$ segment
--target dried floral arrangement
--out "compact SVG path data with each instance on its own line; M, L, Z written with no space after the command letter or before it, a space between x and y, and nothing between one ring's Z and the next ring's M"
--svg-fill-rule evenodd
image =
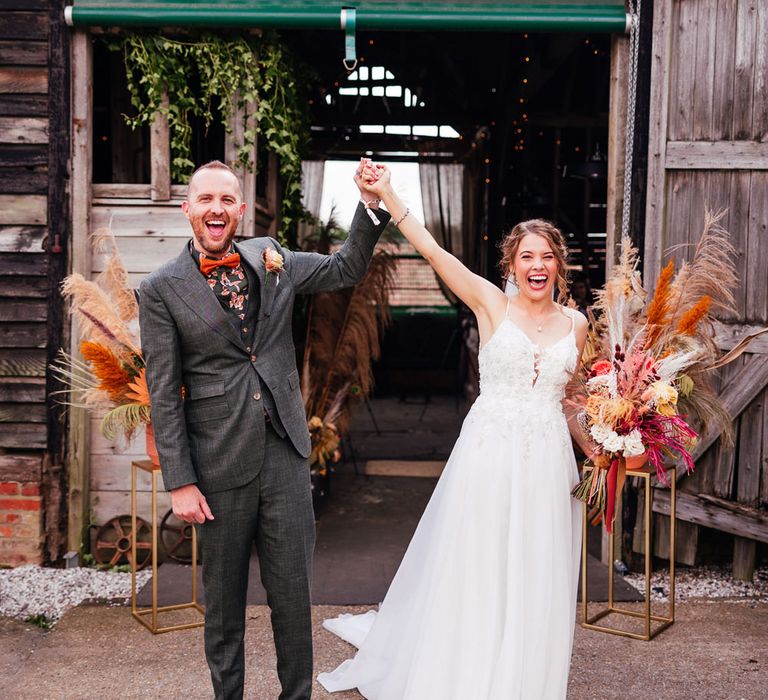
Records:
M78 322L81 334L80 359L60 350L57 360L51 367L52 372L69 388L55 393L66 396L63 403L104 415L101 421L101 430L106 439L113 440L121 433L129 440L138 427L150 423L150 405L145 366L138 338L138 304L136 296L130 285L127 272L121 260L111 231L104 229L94 233L94 250L105 254L105 269L91 282L75 272L63 281L61 289L63 296L71 300L71 310Z
M353 288L314 295L309 306L301 385L312 445L309 461L313 473L325 474L328 464L339 460L340 436L347 431L352 404L368 395L373 385L372 362L379 358L381 337L390 320L388 302L394 280L395 258L383 250L376 250L365 277ZM332 239L339 236L340 229L331 215L328 222L320 227L318 238L310 243L312 249L322 253L328 253Z
M768 329L745 337L728 353L721 356L714 338L713 314L733 311L737 278L734 264L735 252L719 222L723 215L706 212L703 233L691 257L676 273L672 259L661 272L653 296L649 298L637 267L639 254L628 239L623 239L621 259L598 294L591 318L590 331L575 392L568 402L577 407L579 424L599 448L591 467L572 493L591 508L594 524L603 520L611 532L616 506L628 469L637 468L647 462L661 482L667 484L675 461L682 460L688 474L695 468L691 453L699 432L714 423L724 428L723 440L730 441L730 421L710 383L712 372L742 355L750 341Z

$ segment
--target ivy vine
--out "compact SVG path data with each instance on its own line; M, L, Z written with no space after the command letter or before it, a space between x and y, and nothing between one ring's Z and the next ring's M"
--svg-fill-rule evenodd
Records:
M301 96L298 75L306 71L287 50L276 33L232 37L211 33L202 33L188 41L157 34L129 32L107 39L111 49L123 51L128 87L136 116L123 115L132 128L151 123L157 113L166 114L169 122L171 153L171 174L174 181L187 183L195 165L191 158L192 117L199 117L207 128L216 118L228 129L233 111L243 109L250 117L237 146L238 160L251 170L257 167L250 157L257 136L261 136L267 148L279 157L279 171L283 186L282 192L280 238L284 241L290 228L308 216L301 202L301 156L307 141L309 118L307 103ZM163 97L168 94L168 104L164 106Z

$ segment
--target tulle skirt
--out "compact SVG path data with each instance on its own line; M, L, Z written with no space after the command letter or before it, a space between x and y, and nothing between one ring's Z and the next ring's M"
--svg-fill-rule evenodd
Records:
M579 504L570 496L578 475L566 423L559 406L526 416L499 419L498 411L484 410L482 396L473 407L383 603L376 612L327 620L323 626L360 649L357 654L330 673L321 673L317 679L329 692L356 688L369 700L533 700L565 698L573 637L581 537Z

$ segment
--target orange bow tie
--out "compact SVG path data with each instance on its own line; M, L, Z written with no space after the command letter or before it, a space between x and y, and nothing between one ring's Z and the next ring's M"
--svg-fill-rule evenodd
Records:
M219 267L225 267L233 269L240 265L240 256L237 252L226 255L220 259L209 258L200 256L200 267L203 274L207 276L214 270Z

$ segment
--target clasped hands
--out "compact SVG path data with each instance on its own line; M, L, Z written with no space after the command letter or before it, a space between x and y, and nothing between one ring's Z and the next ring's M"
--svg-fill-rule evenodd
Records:
M377 208L385 187L390 183L390 171L385 165L375 163L369 158L361 158L357 168L354 174L354 180L360 190L362 199L366 206L373 208ZM367 196L373 194L374 200Z

